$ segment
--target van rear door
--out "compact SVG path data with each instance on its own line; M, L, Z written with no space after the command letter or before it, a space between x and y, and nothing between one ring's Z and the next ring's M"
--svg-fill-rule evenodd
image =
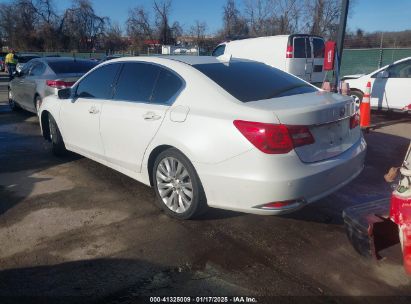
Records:
M287 68L288 66L287 72L288 72L309 82L311 82L311 77L313 65L312 53L310 40L308 36L290 36L290 40L289 45L292 43L293 54L291 58L287 58L288 63L287 64Z
M314 83L322 83L324 80L325 72L323 69L324 56L325 44L323 39L319 37L312 37L310 38L311 42L313 55L313 65L312 69L311 82Z

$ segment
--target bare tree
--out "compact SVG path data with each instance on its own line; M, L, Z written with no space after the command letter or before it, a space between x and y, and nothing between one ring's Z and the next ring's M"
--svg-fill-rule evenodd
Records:
M96 15L90 0L73 0L73 6L65 11L63 19L63 31L70 39L70 47L78 49L93 49L96 45L96 41L104 36L105 29L110 20L106 17L101 17Z
M240 37L244 37L248 35L248 28L245 20L237 8L234 0L227 0L227 1L223 8L223 20L224 26L223 31L223 35L230 39Z
M271 35L275 34L274 19L274 9L275 5L274 0L244 0L245 9L244 13L248 22L250 31L250 36L254 37L261 36Z
M153 28L151 23L150 16L148 12L144 7L140 6L129 10L129 14L128 18L126 22L127 29L127 33L133 40L135 44L139 44L139 41L146 39L153 39Z
M194 37L196 45L199 47L202 47L204 43L206 33L207 29L207 25L206 22L201 22L197 20L196 20L194 24L194 25L191 26L190 31L190 35Z
M155 21L159 37L162 44L170 44L174 42L173 40L172 33L171 29L169 25L169 16L171 11L172 1L170 0L154 0L154 6L153 6L156 16Z
M341 6L340 0L305 0L305 21L306 19L305 29L312 34L333 38L335 38L336 32L337 32Z

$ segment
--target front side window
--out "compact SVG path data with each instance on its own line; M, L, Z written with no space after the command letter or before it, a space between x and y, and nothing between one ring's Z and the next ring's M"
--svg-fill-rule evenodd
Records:
M107 64L100 67L93 71L84 78L78 85L76 91L76 96L83 98L89 98L110 99L112 92L112 85L116 77L121 64Z
M389 73L389 78L411 78L411 60L409 60L407 61L401 62L394 65L388 68L387 70Z
M128 62L124 64L117 82L113 99L134 102L149 102L153 93L154 86L159 75L160 69L158 66L150 64L135 62Z
M170 71L166 69L161 68L161 71L158 78L153 94L151 101L152 103L161 104L170 104L172 100L170 99L182 88L183 84L182 80L176 75Z
M243 102L247 102L274 98L313 92L317 92L317 89L296 77L277 69L261 63L255 62L237 61L233 60L226 64L222 63L202 64L192 65L197 69L204 74L237 99Z
M219 46L215 49L214 50L212 53L212 57L213 56L217 57L223 55L225 51L225 45L221 45Z

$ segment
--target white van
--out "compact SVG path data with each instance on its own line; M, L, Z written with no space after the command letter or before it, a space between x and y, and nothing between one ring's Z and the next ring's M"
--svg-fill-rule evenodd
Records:
M294 34L292 35L281 35L237 40L223 43L217 46L212 53L213 56L231 56L235 58L247 59L261 62L292 74L312 83L319 83L323 82L325 75L323 68L324 54L324 39L318 36L302 34Z

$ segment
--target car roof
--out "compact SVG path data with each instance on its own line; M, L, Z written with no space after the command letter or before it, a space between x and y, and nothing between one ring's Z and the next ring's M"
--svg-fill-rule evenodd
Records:
M219 58L212 56L204 56L182 55L167 55L163 56L149 56L145 57L141 56L131 57L123 57L115 59L110 60L110 62L133 61L145 61L150 62L154 60L152 59L158 58L156 59L175 61L187 64L187 65L208 64L218 63L222 63L226 62L230 60L241 61L251 61L246 59L232 58L233 59L225 58Z
M78 58L70 57L42 57L36 59L39 60L49 63L47 62L68 62L81 61L81 62L88 61L92 61L89 59Z

